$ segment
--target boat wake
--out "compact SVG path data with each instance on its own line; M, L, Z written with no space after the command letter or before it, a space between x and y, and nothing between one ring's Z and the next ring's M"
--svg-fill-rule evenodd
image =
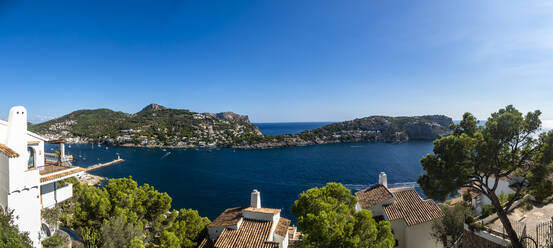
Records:
M160 159L160 160L165 158L171 154L171 152L167 152L167 153L163 155Z

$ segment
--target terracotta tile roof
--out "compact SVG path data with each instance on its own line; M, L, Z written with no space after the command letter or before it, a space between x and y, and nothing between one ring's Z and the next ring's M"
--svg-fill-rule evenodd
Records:
M278 222L276 227L274 233L279 235L283 237L286 237L288 230L289 226L291 222L290 220L282 217L280 217L279 222Z
M263 213L276 214L281 212L281 210L280 209L264 208L260 208L246 207L248 208L244 209L245 211L256 212Z
M7 156L8 158L12 158L19 157L19 154L11 149L7 145L0 143L0 152Z
M238 229L231 229L225 228L217 239L214 245L215 248L278 248L280 244L268 241L273 223L272 221L260 221L243 219L243 221Z
M197 248L214 248L213 243L209 238L204 238L200 244Z
M296 232L293 238L291 239L295 240L299 240L302 235L302 232Z
M212 222L208 225L209 227L224 226L232 226L238 223L242 217L242 210L243 210L249 207L236 207L234 208L229 208L227 209Z
M69 170L68 171L52 175L43 177L40 178L40 183L44 182L67 176L73 174L80 173L78 172L84 171L84 168L78 167L77 168Z
M442 217L443 213L437 204L430 200L423 200L420 196L414 189L410 189L393 193L394 201L392 204L384 206L384 210L389 220L404 219L408 226L412 226L433 220Z
M293 239L295 233L297 229L295 226L289 226L288 229L288 234L289 238L288 236L289 239Z
M366 209L373 207L373 206L389 200L393 197L392 193L385 187L382 185L378 184L365 189L364 189L355 193L356 196L361 208Z
M38 144L41 142L39 141L28 141L27 144L30 145Z

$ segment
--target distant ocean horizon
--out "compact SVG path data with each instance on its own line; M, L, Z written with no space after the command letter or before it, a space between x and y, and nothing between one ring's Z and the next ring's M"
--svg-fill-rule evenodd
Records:
M263 123L252 123L257 126L264 135L275 136L273 135L292 134L297 134L302 132L306 130L310 130L315 129L335 122L267 122Z

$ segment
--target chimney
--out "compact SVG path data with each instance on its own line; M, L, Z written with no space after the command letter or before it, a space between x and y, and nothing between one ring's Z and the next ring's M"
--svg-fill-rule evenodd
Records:
M13 149L16 152L22 155L27 153L27 116L26 109L21 106L15 106L10 109L8 120L8 132L6 138L6 145Z
M381 172L379 176L379 181L378 183L386 187L387 188L388 188L387 181L387 177L386 173L382 172Z
M251 194L251 207L254 208L261 208L260 192L256 189L254 189Z

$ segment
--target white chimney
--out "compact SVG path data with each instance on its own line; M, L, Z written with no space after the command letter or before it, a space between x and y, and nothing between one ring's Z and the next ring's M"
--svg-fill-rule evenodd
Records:
M379 181L378 183L386 187L386 188L388 187L387 182L387 177L386 173L382 172L381 172L379 176Z
M261 208L260 192L256 189L254 189L251 194L251 207L256 208Z
M8 132L6 138L5 144L16 152L22 155L27 153L27 142L26 138L27 132L27 116L26 109L22 106L15 106L10 109L8 120Z

